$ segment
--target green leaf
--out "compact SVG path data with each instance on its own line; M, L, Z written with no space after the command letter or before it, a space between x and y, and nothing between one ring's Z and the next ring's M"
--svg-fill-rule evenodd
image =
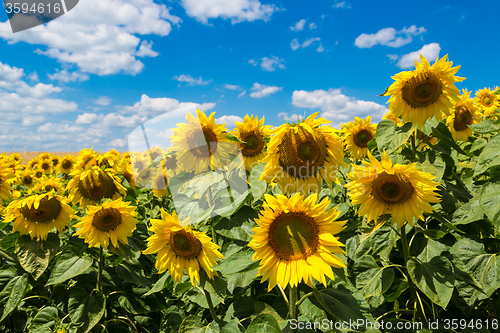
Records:
M280 333L282 332L277 321L272 315L268 314L260 314L251 322L247 329L246 333Z
M473 199L459 207L453 214L453 218L452 221L454 225L466 224L480 220L484 218L484 212L482 206L478 197L474 197Z
M236 212L231 218L224 218L213 228L217 233L229 238L233 239L242 240L248 243L252 239L249 235L253 234L252 229L255 225L254 219L258 217L257 211L248 206L244 206Z
M381 153L385 150L389 154L400 147L400 146L406 142L412 133L413 127L413 123L407 123L400 127L396 126L393 120L385 119L378 123L376 131L376 134L378 149Z
M33 319L33 320L28 328L29 332L44 333L50 333L54 332L55 325L61 322L59 317L57 308L53 307L45 307L38 312Z
M263 314L267 314L273 316L273 317L277 322L280 328L280 329L284 329L287 325L287 321L282 318L271 305L268 304L263 302L256 302L254 305L255 309L255 313L258 315Z
M168 271L163 274L148 292L143 295L144 296L148 296L152 294L156 293L162 290L163 290L167 280L170 276L169 272Z
M482 210L494 225L499 232L500 230L500 206L499 202L500 194L500 184L496 183L491 183L484 186L481 191L479 198L480 205Z
M17 256L23 269L32 275L35 280L36 280L42 275L57 252L59 248L59 236L53 233L49 233L46 241L42 241L32 240L30 236L26 235L23 235L18 238L16 243L17 247Z
M467 238L463 238L453 245L450 251L454 257L464 263L467 270L473 275L484 290L485 294L478 292L477 299L481 300L490 297L494 291L500 288L500 257L496 254L490 254L485 252L483 244Z
M434 257L428 262L423 262L415 258L410 258L406 264L410 277L415 284L431 301L445 309L449 302L453 293L455 279L453 267L450 261L444 257Z
M481 138L477 138L472 144L469 151L471 153L477 150L479 150L483 148L487 143L488 141L485 139Z
M218 265L213 267L215 270L219 271L224 275L226 275L242 271L249 267L253 265L252 259L254 252L251 248L247 247L246 246L229 257L225 259Z
M77 332L89 332L100 320L104 314L105 310L105 304L106 302L105 297L102 293L95 290L90 294L85 290L77 287L72 289L69 296L68 307L68 313L71 320L74 324L83 323L83 326L78 327Z
M447 250L447 246L438 241L435 240L431 238L421 238L418 245L422 244L421 246L423 247L422 251L418 254L417 258L424 262L428 262L430 261L435 257L439 256L443 251Z
M260 199L266 191L267 187L267 182L264 180L260 180L260 176L262 175L264 168L265 164L261 163L253 168L251 171L250 176L250 189L253 197L253 201L254 203Z
M61 283L69 279L79 275L85 272L89 268L90 268L93 262L93 258L89 256L84 254L80 256L75 248L71 247L67 247L61 254L57 259L57 261L46 284L46 286L57 284Z
M259 264L256 260L252 265L241 271L236 273L230 274L225 276L227 279L227 290L233 295L235 288L245 288L251 284L256 278L257 280L257 275Z
M367 298L373 296L381 295L389 289L394 279L394 270L391 268L385 269L379 266L373 257L369 255L365 255L356 261L354 267L354 271L356 274L356 286L363 294Z
M198 333L203 326L199 317L192 315L187 317L182 321L182 322L179 328L179 333Z
M28 277L26 273L21 276L17 276L13 278L8 282L6 286L0 293L0 302L3 303L4 302L2 317L0 318L0 322L4 320L13 310L15 310L28 290Z
M476 124L470 125L468 126L475 132L481 134L485 134L500 130L500 126L490 119L488 119L483 121Z
M486 171L493 166L500 165L500 155L497 154L500 150L500 133L490 139L486 146L483 149L478 159L474 172L474 176L481 174Z
M450 146L460 153L466 155L466 153L457 145L450 132L448 128L445 124L441 123L439 123L437 127L433 128L433 136L436 137Z

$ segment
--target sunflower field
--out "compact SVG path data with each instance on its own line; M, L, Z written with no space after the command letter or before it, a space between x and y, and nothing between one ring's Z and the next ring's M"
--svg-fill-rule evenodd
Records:
M173 129L170 147L152 147L145 151L100 152L85 148L76 156L59 156L46 152L26 162L16 153L0 155L0 332L97 332L262 333L293 332L499 332L500 306L500 88L485 88L475 92L459 91L454 83L463 81L446 56L430 64L422 55L414 70L395 74L393 84L381 95L389 97L389 111L377 125L370 116L347 123L336 129L317 113L274 127L265 124L263 118L248 115L231 130L199 110Z

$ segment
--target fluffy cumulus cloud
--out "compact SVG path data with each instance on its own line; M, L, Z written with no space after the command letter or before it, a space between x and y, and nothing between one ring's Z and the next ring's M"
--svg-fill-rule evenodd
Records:
M282 87L273 86L269 86L257 83L254 83L250 90L253 91L248 95L253 98L262 98L278 92L282 90Z
M341 89L334 89L324 90L323 89L311 91L297 90L293 92L292 99L292 104L297 107L311 109L318 109L322 111L321 116L333 121L335 125L339 126L343 122L351 121L355 116L364 118L370 114L374 120L380 119L387 110L385 106L369 101L357 100L341 93Z
M398 60L396 64L399 68L403 69L407 68L411 68L415 66L415 60L420 60L420 55L423 55L427 60L431 62L436 59L439 55L441 48L438 43L431 43L423 46L420 50L409 53L401 56L393 55L388 55L393 61Z
M297 50L301 48L306 48L312 44L317 42L319 45L317 49L318 52L322 52L325 50L324 49L321 43L321 38L319 37L313 37L315 38L310 38L306 40L301 44L302 43L299 43L298 39L293 39L290 45L292 50Z
M408 28L404 27L403 29L399 31L392 27L386 28L380 30L376 33L372 34L368 34L364 33L357 37L355 41L355 45L359 48L370 48L378 44L395 48L397 48L412 42L412 36L417 36L423 34L427 30L423 27L417 28L414 24Z
M241 117L233 115L225 115L215 119L215 122L218 124L225 124L227 129L229 129L230 130L235 128L236 127L235 122L243 122L243 120Z
M301 19L292 26L289 28L293 31L302 31L304 28L306 21L305 19Z
M196 78L189 75L182 74L178 76L174 76L173 79L181 83L185 83L190 86L199 85L207 85L213 81L211 80L204 80L201 76Z
M152 98L143 93L139 102L137 102L131 106L125 106L122 111L122 113L129 113L141 116L153 117L165 113L170 112L174 113L178 111L184 113L187 111L192 113L199 109L206 111L215 107L215 103L202 103L202 104L190 102L181 102L175 99L166 97Z
M51 80L55 80L66 83L70 82L81 81L85 81L89 79L89 76L85 74L79 73L78 71L70 72L66 69L62 69L64 70L56 70L56 72L48 75Z
M12 33L8 22L0 23L0 37L12 44L22 42L41 46L36 52L55 59L64 64L77 66L80 72L91 73L101 75L124 73L134 75L142 71L144 65L137 57L150 57L158 55L152 48L152 42L141 40L140 35L151 35L166 36L172 31L172 24L178 24L181 19L170 14L169 9L163 4L158 4L151 0L114 0L110 1L94 0L79 1L78 6L63 16L46 24L17 33ZM64 73L58 76L63 77Z
M270 56L269 58L267 57L263 57L260 62L260 65L261 69L265 71L272 72L276 70L277 68L281 69L285 69L284 60L275 56ZM254 66L258 66L259 62L254 59L252 59L248 62Z
M222 18L223 19L230 19L233 24L245 21L265 20L263 21L268 21L274 12L279 10L279 8L271 4L261 4L261 2L257 0L205 0L201 1L197 0L181 0L181 4L185 9L187 14L202 23L208 24L208 19Z

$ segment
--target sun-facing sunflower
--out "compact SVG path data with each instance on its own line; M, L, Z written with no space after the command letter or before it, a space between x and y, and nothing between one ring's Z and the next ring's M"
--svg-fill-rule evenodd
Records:
M470 92L464 89L459 102L454 103L454 107L447 119L447 124L450 131L454 140L468 141L468 137L472 135L472 129L468 126L477 123L481 120L481 115L478 111L473 101L470 97Z
M212 242L210 238L203 232L193 230L186 219L181 225L175 210L171 215L162 209L161 214L161 219L151 219L152 226L149 230L154 234L148 238L148 244L144 254L151 254L158 253L155 264L159 274L168 270L171 276L180 283L184 270L187 273L194 288L195 281L200 282L199 270L201 266L211 280L217 273L212 267L217 264L216 259L222 259L223 255L218 250L220 247Z
M230 143L226 138L226 129L224 124L215 124L215 113L212 113L208 118L201 110L197 110L197 117L196 117L187 112L186 117L187 124L180 123L173 129L173 133L170 137L173 145L173 149L178 152L177 159L186 171L192 171L199 173L221 168L225 164L225 160L229 158L229 154L234 144Z
M340 247L344 246L335 235L344 229L345 221L335 221L340 213L336 208L327 209L330 203L329 199L325 197L321 202L317 203L318 195L314 194L305 197L297 193L290 198L280 194L276 197L266 194L263 210L255 221L258 226L253 229L252 241L247 245L256 251L252 260L260 260L260 265L258 273L263 275L261 282L269 280L268 290L273 289L278 282L284 289L288 284L293 288L303 281L312 287L312 278L326 285L325 275L333 280L334 276L331 267L343 267L347 266L333 253L345 253Z
M58 168L58 172L64 174L68 174L72 172L76 162L76 157L72 155L67 155L62 158L59 161L57 168Z
M110 243L117 249L120 243L127 245L128 239L136 228L138 222L137 218L136 208L120 198L114 201L108 200L98 206L92 206L90 205L86 207L86 216L81 219L82 220L73 226L79 229L74 235L85 240L89 245L89 247L96 247L100 246L104 249L107 249Z
M430 203L441 202L441 197L436 193L439 183L433 181L435 176L425 172L418 171L415 164L406 165L394 164L384 150L381 163L368 152L370 162L363 161L363 166L353 166L353 171L347 175L352 181L346 185L353 205L361 204L358 211L359 216L367 215L368 222L376 219L382 214L392 213L392 221L397 223L400 227L406 222L413 225L413 217L424 220L423 212L430 213L434 210Z
M376 130L377 126L375 124L371 124L371 116L369 116L364 120L356 116L354 121L346 124L343 128L345 144L346 148L353 157L353 158L357 160L366 157L368 150L367 146L369 141L374 138L376 134Z
M69 198L74 204L79 203L82 208L89 204L93 204L97 203L103 199L117 199L126 194L126 190L112 169L108 169L102 170L99 166L94 166L87 170L78 169L69 174L72 178L68 183L66 189L69 189Z
M336 169L342 163L343 149L341 140L332 127L328 126L319 126L331 122L323 118L316 118L318 112L303 120L292 124L288 123L281 125L273 131L274 134L269 143L266 157L261 161L266 163L261 179L269 183L276 181L282 192L291 194L297 192L306 193L320 191L323 180L330 186L336 181Z
M236 130L231 132L235 136L240 140L246 142L239 144L244 161L246 170L250 172L265 156L266 138L270 137L271 134L270 125L264 125L264 117L262 117L260 121L257 116L253 116L245 115L243 123L239 122L235 122Z
M421 62L415 61L416 69L412 71L404 71L399 73L392 77L395 81L387 90L383 96L391 96L388 102L391 113L398 117L402 117L403 122L411 122L419 126L423 126L427 120L434 116L438 120L442 120L442 112L448 115L449 110L452 106L451 101L458 101L459 90L455 87L454 83L465 80L465 78L454 76L461 66L452 67L452 62L447 62L447 55L441 58L437 58L435 63L431 66L424 56L420 55Z
M29 234L32 239L36 237L39 240L46 240L49 232L55 227L61 234L75 212L67 203L67 199L52 193L46 193L44 194L36 194L20 199L18 199L10 203L5 210L5 222L13 221L13 231L18 231L22 234Z
M481 89L476 92L474 100L478 107L483 112L485 117L489 117L494 115L497 113L496 109L500 109L500 102L499 95L493 93L500 88L497 87L492 90L488 88Z

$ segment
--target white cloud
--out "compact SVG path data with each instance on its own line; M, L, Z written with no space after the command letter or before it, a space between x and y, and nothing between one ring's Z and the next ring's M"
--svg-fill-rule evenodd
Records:
M101 115L94 113L85 113L78 115L76 120L75 123L78 124L91 124L96 122L102 118Z
M243 122L243 120L241 117L233 115L225 115L215 119L216 124L225 124L227 129L232 129L236 127L235 122Z
M143 40L140 45L139 49L136 53L136 56L141 57L156 57L160 54L157 52L152 50L153 41L149 41Z
M202 104L190 102L180 102L175 99L163 97L157 98L152 98L143 93L140 101L136 102L133 106L127 106L123 108L123 113L131 113L136 114L142 116L154 116L162 114L168 112L173 112L177 110L182 110L185 114L185 110L189 110L194 113L198 108L204 111L209 110L215 107L215 103L204 103Z
M292 93L292 104L297 107L312 109L319 109L322 111L321 116L340 124L341 121L345 121L354 117L354 116L363 117L370 115L375 119L380 119L381 117L387 110L385 106L369 101L357 100L341 93L341 89L329 89L328 91L324 90L317 90L311 91L297 90Z
M344 1L334 0L334 5L333 3L332 8L351 8L350 4L346 3L346 1Z
M310 23L309 25L309 29L312 30L317 28L317 25L314 23Z
M190 86L197 85L207 85L213 81L211 80L203 80L203 78L201 76L197 78L195 78L190 75L189 75L182 74L178 76L174 76L173 79L179 82L186 83Z
M239 90L242 88L238 85L226 84L224 86L225 89L234 90Z
M244 96L245 96L246 92L246 90L244 90L237 96L240 98Z
M304 28L306 21L305 19L302 19L295 23L295 25L290 27L291 30L294 31L302 31Z
M119 138L110 142L111 147L122 148L126 146L127 145L127 141L124 139Z
M325 49L322 44L320 44L317 49L317 52L324 52Z
M28 75L28 79L32 82L34 83L35 82L39 82L39 77L36 71L34 72L33 72Z
M263 98L282 90L282 87L273 86L269 86L257 83L254 83L250 90L251 90L250 97L255 98Z
M71 73L66 69L62 69L64 70L56 70L56 73L48 75L51 80L56 80L62 82L68 83L69 82L81 81L85 81L89 79L89 76L85 74L80 73L76 71Z
M366 34L364 33L357 37L355 41L355 45L359 48L370 48L378 44L387 46L397 48L412 42L412 36L417 36L423 34L427 30L423 27L417 28L414 24L408 28L404 27L403 29L398 31L394 28L390 27L379 30L376 34Z
M313 43L315 42L319 42L322 40L318 37L314 37L316 38L312 38L305 40L301 45L298 41L298 39L293 39L290 45L292 50L296 50L300 48L305 48L309 46ZM319 52L321 52L320 50Z
M0 23L0 37L6 40L11 44L22 42L42 46L37 52L55 59L62 63L76 65L80 71L102 75L121 73L134 75L142 71L144 65L136 56L152 56L154 51L148 48L147 44L141 44L141 39L135 35L152 35L165 36L169 34L172 29L171 24L178 24L181 20L177 17L170 14L169 9L163 4L157 4L152 0L86 0L80 2L77 7L58 19L36 27L16 33L12 33L8 22Z
M112 100L109 97L105 96L100 96L98 99L94 100L94 103L101 106L108 106L110 105Z
M260 64L261 69L265 71L272 72L276 70L276 68L282 69L286 68L284 64L284 59L281 59L275 56L270 56L270 58L266 57L262 57ZM252 59L248 62L254 66L255 66L259 63L253 59Z
M262 20L266 21L270 19L272 13L279 10L275 5L262 4L257 0L205 0L201 1L197 0L181 0L181 4L185 9L187 14L202 23L208 24L208 19L214 18L231 19L232 24L248 21Z
M423 46L420 50L409 53L404 55L400 57L398 62L396 64L400 69L415 67L415 60L420 60L420 55L423 55L427 60L431 61L437 58L440 52L441 48L438 43L431 43Z

